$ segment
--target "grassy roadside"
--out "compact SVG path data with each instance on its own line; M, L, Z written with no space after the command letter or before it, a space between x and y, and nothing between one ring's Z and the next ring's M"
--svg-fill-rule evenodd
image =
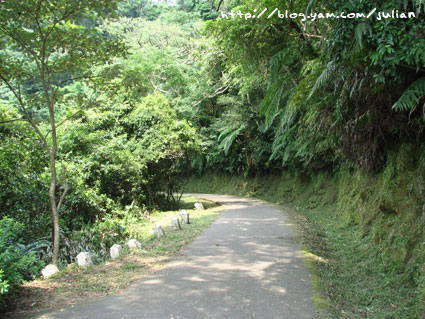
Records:
M151 214L149 222L132 225L135 236L142 244L142 250L130 253L124 246L124 252L122 257L116 260L85 268L81 268L73 264L62 270L57 274L47 279L41 279L24 283L20 289L12 295L14 310L5 315L11 318L43 310L57 309L73 305L83 300L119 293L133 282L148 274L156 271L168 262L215 220L220 213L220 207L212 201L202 200L191 197L182 197L181 207L189 212L191 225L183 224L180 231L171 230L171 219L179 216L179 211L170 211ZM152 229L156 223L162 224L167 236L157 239ZM202 202L206 210L193 210L194 202Z
M405 280L403 273L396 272L380 258L379 253L361 239L361 229L357 226L342 226L332 215L332 209L323 207L314 209L298 206L291 216L297 220L298 226L301 230L307 251L306 255L308 267L312 274L312 283L316 291L321 291L320 297L314 300L316 305L328 311L322 314L323 318L411 318L424 318L412 312L417 296L417 292L412 282Z

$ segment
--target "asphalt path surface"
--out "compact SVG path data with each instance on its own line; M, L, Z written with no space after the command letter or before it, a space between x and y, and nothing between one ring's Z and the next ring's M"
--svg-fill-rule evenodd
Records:
M226 319L247 319L251 318L268 319L302 319L315 318L316 314L312 299L312 288L310 284L310 277L303 264L303 257L294 228L289 219L280 208L260 201L230 196L197 194L198 197L215 201L223 205L223 212L218 219L172 261L162 269L132 284L124 293L77 305L71 308L36 315L35 318L60 318L69 319L92 318L112 319L133 318L166 319L204 319L209 318Z

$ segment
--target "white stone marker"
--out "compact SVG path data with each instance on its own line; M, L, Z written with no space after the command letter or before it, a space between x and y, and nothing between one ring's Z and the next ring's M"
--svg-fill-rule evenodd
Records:
M173 219L171 220L172 228L175 230L180 230L181 228L180 223L178 218Z
M114 244L110 249L110 255L112 259L113 260L117 259L122 253L122 246L118 244Z
M52 264L50 264L41 270L42 277L47 278L59 272L59 270L56 265Z
M129 246L130 251L138 249L141 249L142 246L140 242L135 239L130 239L127 243L128 248Z
M183 223L188 224L190 224L189 215L189 213L185 210L181 210L180 214L182 218Z
M161 236L165 236L165 233L161 225L157 224L156 224L154 228L155 233L158 238L163 237Z
M195 208L198 210L204 210L204 207L202 203L197 202L197 203L194 204Z
M76 260L77 264L82 267L87 267L93 265L90 253L88 252L81 252L77 255Z

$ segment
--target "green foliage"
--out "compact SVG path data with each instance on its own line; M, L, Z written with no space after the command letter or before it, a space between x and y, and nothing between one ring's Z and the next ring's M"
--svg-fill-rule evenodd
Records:
M328 84L330 79L334 77L336 77L336 68L334 64L334 60L327 63L327 64L320 75L315 81L311 91L309 94L308 99L310 99L315 92L320 88Z
M275 134L270 161L281 160L283 165L295 169L314 169L334 166L346 160L370 170L379 169L384 164L388 148L387 141L397 136L401 139L416 132L422 132L423 123L418 120L420 109L414 107L421 99L420 81L405 92L400 102L393 104L401 97L404 86L421 77L425 66L422 56L424 42L422 36L415 40L422 22L417 19L327 19L325 24L323 18L301 24L298 20L280 19L276 17L269 19L220 19L206 24L207 34L214 37L216 45L224 51L225 67L232 72L234 88L243 96L255 96L261 100L259 115L264 117L261 128ZM378 11L392 10L413 11L422 16L419 3L394 0L390 3L382 1L345 2L341 1L293 1L283 4L294 12L331 12L337 14L341 12L369 12L376 7ZM409 120L405 114L396 114L388 109L391 105L400 110L401 102L407 102L411 111ZM245 1L233 11L249 12L260 5L251 1ZM246 85L254 73L263 82L260 86ZM281 2L262 1L262 7L278 7ZM310 89L305 96L305 87ZM406 122L412 124L408 129Z
M94 15L101 17L106 17L110 11L114 9L115 3L111 1L95 1L80 0L74 4L64 1L56 1L54 6L48 3L29 0L24 2L18 2L12 1L2 4L0 11L0 15L2 23L1 30L4 35L3 45L14 49L14 53L3 50L1 55L2 67L0 71L4 79L11 84L15 81L35 83L31 80L37 63L44 68L44 64L48 62L49 68L45 70L47 79L57 85L64 79L52 77L73 73L88 71L94 63L107 55L112 53L114 49L118 49L118 43L105 39L96 28L87 28L78 23L79 19L89 19ZM43 46L40 40L40 36L48 40ZM42 53L47 50L48 61L43 61L46 57Z
M15 110L0 105L0 122L12 121L11 122L0 125L0 218L7 217L12 217L16 220L27 225L28 232L31 239L35 239L41 237L50 228L42 211L47 211L47 187L43 176L47 164L47 160L41 143L38 143L35 132L32 131L28 124L23 121L13 121L15 119L19 117L19 113Z
M168 100L163 94L157 93L147 96L132 107L126 104L101 107L87 111L80 121L64 125L60 135L62 139L60 146L61 152L73 156L64 158L68 171L68 178L72 187L69 199L64 205L65 219L73 223L78 219L83 223L92 222L117 208L135 203L140 206L161 204L161 192L175 185L174 178L180 172L179 163L186 156L198 149L198 141L195 130L184 120L178 119Z
M56 164L58 155L57 150L58 141L56 131L61 123L57 124L57 106L64 96L59 93L64 84L73 81L75 76L83 78L89 77L92 67L100 62L105 62L124 50L119 39L108 38L97 28L93 26L95 18L106 18L116 7L116 1L94 1L81 0L71 3L64 1L47 2L29 0L17 2L13 1L0 5L0 32L2 39L0 44L3 49L0 55L0 78L4 86L8 88L13 98L10 104L23 113L23 118L31 125L49 158L50 179L49 196L53 235L53 250L52 263L56 263L58 259L60 229L59 228L59 210L69 189L66 180L64 170L62 174L62 187L59 187Z
M261 113L265 118L264 130L268 130L279 113L279 107L285 104L292 91L293 88L296 83L287 65L295 63L294 59L297 54L296 48L290 47L275 54L270 60L270 76L269 87L261 103ZM281 75L286 74L286 77Z
M7 293L8 291L9 286L8 281L3 279L4 273L4 271L0 269L0 295L3 295Z
M11 218L5 217L0 220L0 268L3 272L4 280L2 278L2 285L7 289L6 284L11 286L14 285L19 284L24 280L32 279L38 276L41 269L45 263L41 261L36 254L40 247L30 247L23 245L25 233L25 228L24 224L17 222Z
M104 83L105 93L113 98L118 94L128 101L137 101L142 97L155 91L161 92L171 99L178 109L187 112L194 111L190 106L200 100L199 95L207 95L202 89L207 86L206 68L202 60L208 58L205 45L206 40L201 38L200 33L201 26L196 19L183 12L183 18L171 21L167 18L177 17L174 12L161 14L161 21L154 21L150 22L143 19L132 19L122 18L115 23L111 23L102 27L109 33L118 37L123 37L130 47L130 56L119 60L113 67L105 67L100 73Z
M413 83L405 90L400 98L392 107L393 109L403 111L410 110L414 109L425 96L425 77L424 77L417 80Z
M3 279L4 273L2 269L0 269L0 307L4 306L3 305L4 300L4 295L6 295L9 290L9 285L8 280Z
M127 0L123 1L120 1L118 5L118 11L117 9L118 15L133 18L142 17L148 20L152 21L158 18L162 11L166 10L166 7L159 5L151 5L150 1L142 0Z
M61 248L61 259L71 261L74 250L69 247L96 240L102 233L90 234L84 232L85 225L120 211L128 205L155 207L159 205L168 206L173 199L172 191L178 191L180 186L176 177L183 167L181 163L190 161L190 156L198 151L198 137L191 123L177 114L170 104L170 100L183 108L182 100L198 101L199 96L190 95L192 90L202 91L191 83L196 74L201 74L199 59L203 58L203 40L197 41L198 52L192 52L194 43L188 43L187 38L195 35L199 40L199 26L194 15L184 13L170 26L163 28L167 9L162 12L164 21L150 22L140 18L122 18L117 23L111 22L98 28L88 23L80 25L81 20L72 18L70 36L81 39L91 38L84 43L90 51L75 47L76 52L86 52L90 59L82 61L78 55L63 55L60 47L71 43L54 38L52 55L49 60L53 63L76 63L66 72L61 74L58 69L50 68L51 74L49 80L56 93L55 119L57 124L59 176L64 172L66 179L58 181L58 191L69 185L69 191L59 213L64 239ZM22 116L22 110L11 111L17 99L5 94L2 86L2 98L8 106L2 106L0 122L8 122L0 126L2 136L0 181L2 216L10 216L25 224L30 236L28 243L49 234L47 191L48 187L48 162L43 149L46 145L35 142L38 135L20 121L14 121ZM43 136L50 136L46 110L38 107L42 101L41 88L16 73L16 78L30 88L27 109ZM112 64L94 65L108 50L116 53L118 43L113 41L124 37L129 48L129 56L116 59ZM97 75L92 82L69 80L71 70L76 76ZM32 71L21 63L24 56L17 54L16 65L28 71L27 77L33 76ZM82 230L84 239L73 239L72 232ZM81 9L90 4L81 2L75 9ZM139 1L130 1L129 5L145 5ZM105 250L98 243L91 250ZM43 253L45 258L51 255L50 247ZM55 7L58 11L71 9L67 7ZM2 50L3 58L12 52ZM163 191L169 192L169 197L164 199ZM167 97L157 92L166 91ZM93 49L99 53L95 58ZM97 23L105 22L98 18Z

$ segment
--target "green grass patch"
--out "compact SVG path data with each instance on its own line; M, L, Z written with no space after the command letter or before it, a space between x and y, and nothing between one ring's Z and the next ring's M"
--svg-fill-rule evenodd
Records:
M329 312L322 317L330 318L420 318L414 312L414 306L418 296L413 283L403 279L403 272L397 272L389 265L384 262L377 251L361 240L360 228L355 226L341 226L336 218L331 218L331 214L320 209L304 209L299 206L297 212L306 216L303 227L306 240L310 239L318 233L324 234L318 241L310 241L308 249L320 255L320 259L310 259L313 269L314 286L322 291L322 298L315 300L317 306L326 305Z

